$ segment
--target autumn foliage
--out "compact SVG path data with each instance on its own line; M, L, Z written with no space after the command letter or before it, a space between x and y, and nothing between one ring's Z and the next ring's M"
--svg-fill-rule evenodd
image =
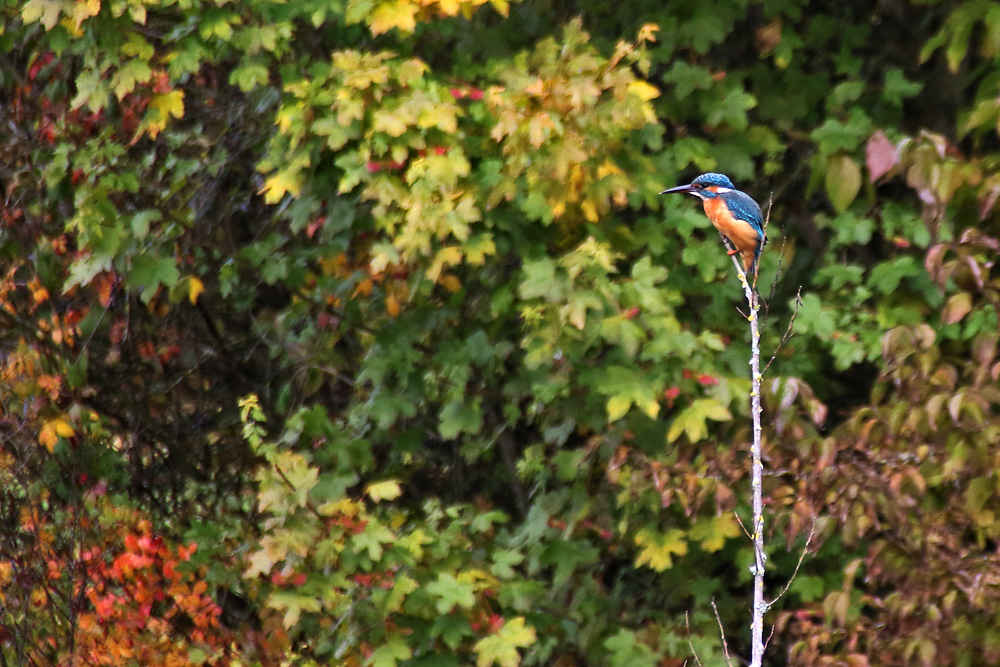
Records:
M1000 14L990 2L536 2L425 0L264 1L9 0L0 7L0 664L5 665L598 665L640 667L724 664L713 602L737 657L747 653L748 564L748 343L730 262L694 201L664 200L656 194L703 171L723 171L770 210L770 244L761 264L763 351L777 353L764 378L768 589L776 594L795 571L808 534L814 535L793 583L770 611L769 665L997 664L1000 660L1000 495L997 482L1000 174L997 148ZM778 345L794 312L794 337Z

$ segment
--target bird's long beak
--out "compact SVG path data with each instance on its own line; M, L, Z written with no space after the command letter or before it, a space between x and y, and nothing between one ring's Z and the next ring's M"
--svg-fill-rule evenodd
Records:
M667 189L658 194L679 193L693 193L694 189L690 184L686 184Z

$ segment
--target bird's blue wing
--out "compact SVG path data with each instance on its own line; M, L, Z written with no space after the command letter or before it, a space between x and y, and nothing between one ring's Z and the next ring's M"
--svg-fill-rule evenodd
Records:
M734 218L748 222L759 234L762 240L764 235L763 228L763 217L761 209L755 200L748 195L740 191L735 191L724 194L725 201L730 211Z

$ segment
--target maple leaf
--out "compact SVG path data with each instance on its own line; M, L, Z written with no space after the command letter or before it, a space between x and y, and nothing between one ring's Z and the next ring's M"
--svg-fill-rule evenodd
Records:
M708 552L716 552L722 549L727 539L740 536L740 530L736 521L732 514L727 514L715 516L708 520L702 520L697 522L690 532L690 538L699 542L702 549Z
M147 132L151 138L155 138L161 131L165 129L168 121L171 116L178 119L183 117L185 109L184 104L184 91L175 90L168 93L154 94L150 99L145 119L141 129Z
M303 176L301 170L281 170L266 179L259 192L264 195L265 202L269 204L277 204L287 192L296 197L300 194L303 182Z
M643 548L636 560L636 566L648 565L656 571L661 572L672 567L672 555L685 555L688 549L684 531L679 529L672 529L662 535L650 528L644 528L634 538L636 545Z
M537 636L535 629L525 625L525 619L519 616L505 621L497 633L484 638L475 644L473 649L477 656L476 667L488 667L494 664L498 664L502 667L517 667L520 663L520 655L517 649L530 646L536 642Z
M73 3L66 0L30 0L23 7L21 13L21 17L24 23L28 24L40 21L47 30L52 30L58 22L61 13L70 11Z
M100 11L101 5L101 0L86 0L78 1L74 3L73 13L73 21L77 30L86 19L97 15Z
M397 27L403 32L414 32L416 25L416 15L419 11L420 7L418 3L414 3L407 0L397 0L382 3L371 12L368 21L373 37Z

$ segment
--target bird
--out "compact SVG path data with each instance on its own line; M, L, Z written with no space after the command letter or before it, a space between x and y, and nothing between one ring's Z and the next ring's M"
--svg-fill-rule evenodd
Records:
M663 190L660 194L677 193L688 193L699 198L702 202L705 213L715 228L719 231L727 245L729 256L739 254L745 276L756 276L758 262L763 246L769 241L764 233L762 211L757 202L747 194L737 189L726 175L719 173L706 173L699 176L690 183Z

